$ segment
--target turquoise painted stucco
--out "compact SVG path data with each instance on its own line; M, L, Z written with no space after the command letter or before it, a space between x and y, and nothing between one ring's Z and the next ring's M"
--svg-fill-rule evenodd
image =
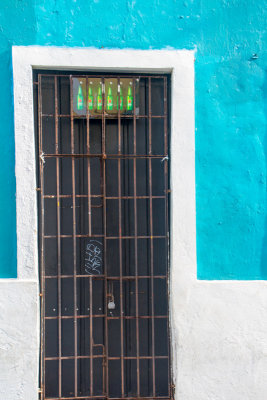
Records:
M123 48L152 49L156 48L197 49L195 66L196 80L195 92L196 100L196 198L197 224L197 274L199 279L267 279L267 196L266 192L267 146L266 118L267 104L266 51L266 1L260 0L119 0L0 0L0 63L1 67L0 84L0 161L0 210L1 214L0 235L0 277L16 277L16 235L14 129L13 116L11 45L24 45L90 46L110 48Z

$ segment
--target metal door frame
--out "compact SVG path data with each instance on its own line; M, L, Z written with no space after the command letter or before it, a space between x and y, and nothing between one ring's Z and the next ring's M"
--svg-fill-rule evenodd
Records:
M167 100L167 76L141 75L148 80L148 89L149 109L148 114L149 136L149 154L141 157L149 161L149 195L150 223L151 279L152 312L151 316L152 328L152 354L153 398L157 398L155 386L155 359L160 357L155 356L154 329L154 285L153 262L153 238L153 228L152 201L156 196L152 196L152 171L151 160L156 157L164 163L165 187L165 206L166 214L165 218L166 232L168 236L168 199L169 195L168 182L168 123ZM45 293L44 258L44 205L43 170L46 157L53 156L43 153L42 144L42 108L41 77L46 75L42 73L38 75L38 113L40 186L41 228L41 250L40 254L41 264L41 319L42 323L41 354L41 377L42 381L41 386L44 399L44 381L45 371L44 364L45 360L43 347L45 332L45 318L44 303ZM138 276L137 265L137 239L141 237L137 233L136 159L139 157L136 153L136 112L132 115L134 130L134 156L125 155L121 154L121 113L118 109L118 129L119 151L117 156L118 160L118 175L119 223L121 223L121 202L122 198L121 191L121 158L133 158L134 166L134 192L135 236L134 234L136 269L135 277L136 291L136 320L137 342L137 398L140 397L139 355L138 298L138 279L143 276ZM164 154L158 155L152 155L152 134L151 87L151 78L164 78L164 115L159 117L164 117ZM87 136L87 155L75 154L74 147L74 124L72 79L73 75L69 75L70 80L71 128L72 177L73 225L73 232L75 232L76 219L75 210L75 157L86 157L89 161L89 124L90 118L88 109L86 106ZM106 242L107 238L106 229L106 192L105 173L106 163L107 155L105 149L105 120L106 116L104 106L101 117L102 123L102 154L98 156L102 159L103 177L103 191L104 255L104 269L106 265ZM59 159L60 155L58 151L58 123L59 119L58 106L58 78L61 74L53 74L55 91L55 147L57 190L56 198L58 206L60 202L59 185ZM77 323L76 268L76 234L73 234L74 266L74 311L75 333L75 353L74 357L75 367L75 398L83 398L77 394L77 362L78 358L77 351ZM61 357L61 279L58 279L58 301L59 375L59 398L61 398ZM123 305L121 300L120 307L121 341L121 380L122 398L124 398L124 381L123 328ZM61 277L60 222L59 206L57 209L58 277ZM120 296L122 297L122 284L123 280L122 271L122 243L121 226L119 226L120 260ZM90 398L94 398L93 393L93 344L91 340L90 356L91 392ZM107 354L105 352L105 387L104 391L107 395L108 381L108 363ZM106 348L108 345L108 322L107 306L105 303L105 338ZM105 269L105 292L108 297L108 281L110 280ZM90 285L90 305L92 305L92 283L93 275L89 277ZM92 336L92 307L90 307L90 336ZM135 84L134 86L134 110L135 108ZM86 83L91 75L86 74ZM168 267L166 281L169 281ZM171 397L171 383L168 395ZM130 78L136 79L136 75L131 75ZM89 221L89 238L91 234ZM88 192L88 203L91 196ZM170 349L168 357L170 363ZM105 96L103 92L104 100L105 105Z

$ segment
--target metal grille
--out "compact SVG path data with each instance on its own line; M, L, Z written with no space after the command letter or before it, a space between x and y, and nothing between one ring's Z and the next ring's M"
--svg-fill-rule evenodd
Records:
M41 309L41 399L156 399L172 399L170 366L168 307L168 259L169 237L168 214L168 80L169 76L83 75L36 72L35 76L37 136L39 181L39 218ZM92 97L92 102L96 102L101 94L102 109L90 109L88 92ZM95 94L88 90L92 82L102 90ZM112 83L114 97L109 101L107 87ZM124 89L123 99L122 83L132 84L130 92ZM128 108L124 105L129 99L133 101L133 106ZM108 103L112 99L113 112L108 111Z

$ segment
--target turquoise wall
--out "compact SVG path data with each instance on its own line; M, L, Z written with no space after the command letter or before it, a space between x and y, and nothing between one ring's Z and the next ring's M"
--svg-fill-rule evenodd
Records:
M197 273L199 279L267 279L267 219L266 170L267 166L266 97L267 90L265 41L266 37L266 2L262 0L131 0L0 0L0 64L1 68L0 83L0 157L1 161L0 178L0 210L1 214L0 235L0 277L16 277L15 177L14 170L14 138L11 51L11 45L39 45L111 47L149 49L169 47L179 49L197 49L195 66L196 76L196 194L197 226Z

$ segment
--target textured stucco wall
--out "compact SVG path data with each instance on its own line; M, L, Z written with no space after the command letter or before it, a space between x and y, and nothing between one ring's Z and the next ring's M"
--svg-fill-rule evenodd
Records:
M266 55L264 51L266 11L266 2L262 0L184 0L149 1L97 0L67 0L2 0L0 6L0 46L1 84L0 107L1 134L0 207L2 218L0 229L0 277L16 277L15 185L14 168L14 141L12 95L11 46L32 44L65 46L126 47L145 49L166 47L196 49L196 186L198 273L199 279L261 279L267 276L266 156L267 145L266 132Z
M1 295L0 308L0 400L38 400L38 375L39 355L37 350L39 341L39 324L37 294L38 286L37 282L23 281L1 281L0 286Z

